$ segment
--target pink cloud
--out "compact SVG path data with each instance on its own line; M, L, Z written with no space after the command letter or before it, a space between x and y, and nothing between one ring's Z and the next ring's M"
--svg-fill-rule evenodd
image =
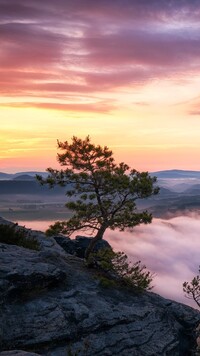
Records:
M150 2L146 0L138 1L123 0L94 2L90 0L83 1L79 0L69 1L60 0L56 2L52 0L47 3L36 0L19 0L17 6L15 0L2 0L0 4L0 35L1 45L0 68L0 93L5 96L24 96L59 97L73 93L89 95L95 93L110 92L126 87L135 88L139 85L146 85L150 81L165 78L172 80L178 80L187 75L194 75L195 71L199 70L200 44L199 27L193 28L188 26L188 17L190 14L190 21L195 21L196 17L199 12L200 6L196 1L182 1L178 4L174 3L170 7L169 2L162 0L154 0ZM182 29L166 27L173 18L173 24L182 18Z
M37 102L33 101L35 102L19 102L12 103L14 102L9 102L9 104L2 104L0 105L6 107L6 106L18 108L27 108L29 107L52 110L67 111L87 112L91 112L102 113L108 112L114 109L116 107L109 101L110 102L105 101L101 101L88 103L79 104L81 103L67 103Z
M58 60L60 60L62 52L62 41L67 40L61 35L58 36L51 32L37 27L37 26L31 24L11 23L6 24L1 24L0 27L1 53L2 52L0 60L1 68L4 68L5 71L10 69L17 68L25 68L34 69L43 67L44 68L48 65L52 64L56 64Z
M135 30L119 30L119 32L114 34L102 35L97 34L89 37L85 37L84 40L85 46L89 52L88 61L96 65L101 65L114 67L122 64L125 65L137 65L146 66L146 70L151 69L156 66L161 70L156 73L163 75L166 70L168 75L171 69L177 71L187 64L189 58L199 58L200 50L200 37L197 32L193 34L193 38L181 32L164 33L155 31L155 33L152 29L142 30ZM188 67L184 69L188 71ZM155 73L155 68L152 69Z
M199 116L200 114L200 99L198 95L197 97L190 101L189 104L189 108L188 112L190 115ZM184 103L187 104L189 103Z

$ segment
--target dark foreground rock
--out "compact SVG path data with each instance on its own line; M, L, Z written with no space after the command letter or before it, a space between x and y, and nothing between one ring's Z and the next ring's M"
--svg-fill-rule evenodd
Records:
M75 239L71 239L67 237L61 236L54 236L55 241L68 253L76 256L80 258L84 258L86 249L87 249L90 243L91 240L92 239L84 236L76 236L76 238ZM94 252L96 252L101 249L104 248L111 248L111 247L107 241L103 240L97 242L94 248Z
M20 350L14 350L12 351L8 351L2 352L1 351L0 356L36 356L40 354L32 353L31 351L31 353Z
M146 293L139 295L123 290L105 288L101 287L93 271L87 269L81 259L66 253L51 240L52 249L46 241L42 246L41 251L33 251L10 245L0 244L0 272L1 280L0 291L1 295L0 314L0 346L1 356L26 356L26 352L49 356L63 356L72 355L87 356L103 355L164 356L191 356L196 346L195 339L195 329L200 320L200 313L189 307L163 298L153 293ZM42 234L38 233L41 241Z

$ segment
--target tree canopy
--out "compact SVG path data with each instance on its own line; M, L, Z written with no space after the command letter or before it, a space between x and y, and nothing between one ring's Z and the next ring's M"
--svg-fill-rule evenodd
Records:
M86 258L88 257L97 241L103 238L104 232L109 228L113 230L118 229L123 232L126 228L132 228L142 223L147 224L152 222L152 215L147 211L138 212L136 204L136 200L146 198L158 193L158 187L154 187L157 178L149 176L148 172L140 172L131 168L123 162L116 164L113 156L113 152L106 146L102 147L92 143L89 135L83 140L74 136L71 143L67 141L63 142L58 141L58 149L62 152L57 155L58 162L66 169L57 170L52 168L47 169L49 175L45 180L40 176L37 177L41 184L47 184L51 187L58 185L66 187L66 195L69 199L65 206L74 213L70 219L66 221L58 221L49 228L48 233L62 233L70 236L76 230L89 231L93 234L95 234L86 253Z

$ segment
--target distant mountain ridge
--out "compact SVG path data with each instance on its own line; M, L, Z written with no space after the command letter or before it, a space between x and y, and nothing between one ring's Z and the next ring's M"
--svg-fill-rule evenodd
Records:
M162 179L171 178L175 179L182 178L195 178L200 179L200 171L186 170L172 169L170 170L165 170L150 172L151 177L152 176L156 176L158 178L164 178ZM44 178L48 176L48 172L28 171L24 171L26 172L22 172L10 173L0 172L0 180L11 180L15 179L20 180L24 180L22 179L28 180L31 178L35 177L36 174L38 174L44 177Z
M39 196L46 195L52 196L57 195L63 195L63 187L57 186L54 187L54 189L50 189L47 185L43 186L42 186L34 179L19 179L21 180L15 179L12 179L8 180L0 180L0 195L12 195L16 194L31 195L41 195Z
M154 217L168 217L177 214L181 214L186 211L198 211L200 214L200 171L178 170L175 169L162 171L152 172L149 174L158 178L157 184L161 190L158 195L136 201L139 209L147 209L152 213ZM65 195L70 186L62 187L56 185L54 189L50 189L48 185L41 186L35 178L36 173L45 177L49 174L45 172L30 171L32 172L18 172L14 174L8 174L0 171L0 195L2 204L3 214L6 214L6 205L12 196L12 201L15 201L14 209L18 209L20 200L28 199L29 201L39 199L43 201L60 202L58 203L65 201ZM60 214L59 208L55 205L53 209L59 214ZM26 217L27 211L25 208L25 212L22 212ZM12 211L8 214L15 214ZM52 209L48 211L52 214Z
M11 177L15 175L11 174L0 172L0 180L8 180L13 178Z
M200 180L200 171L184 170L173 169L171 170L166 170L160 171L150 172L151 176L155 176L158 178L171 178L175 179L188 178L199 178Z
M20 180L21 177L21 180L27 180L32 179L38 174L45 178L46 176L47 178L48 173L46 172L28 171L29 172L24 172L10 173L10 174L8 173L0 172L0 180L11 180L15 179Z
M23 175L19 175L13 178L12 180L17 181L35 181L35 177L28 174L21 174Z

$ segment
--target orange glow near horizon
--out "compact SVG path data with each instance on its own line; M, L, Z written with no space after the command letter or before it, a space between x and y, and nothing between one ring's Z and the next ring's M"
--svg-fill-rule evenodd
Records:
M76 116L72 113L66 113L33 108L25 109L3 108L2 113L6 119L2 125L1 136L1 152L0 157L1 171L11 172L15 172L19 170L45 170L48 166L59 167L56 160L57 150L57 138L61 141L70 140L73 135L83 138L89 134L93 142L103 145L107 145L113 151L116 161L124 161L134 168L141 170L155 171L165 169L191 169L198 170L198 163L200 150L199 139L200 122L195 125L187 125L187 118L183 118L177 115L176 119L173 123L166 117L172 113L165 111L165 120L160 121L160 116L149 113L143 116L137 111L135 115L129 111L120 113L120 111L110 115L96 114L91 117L81 113Z

